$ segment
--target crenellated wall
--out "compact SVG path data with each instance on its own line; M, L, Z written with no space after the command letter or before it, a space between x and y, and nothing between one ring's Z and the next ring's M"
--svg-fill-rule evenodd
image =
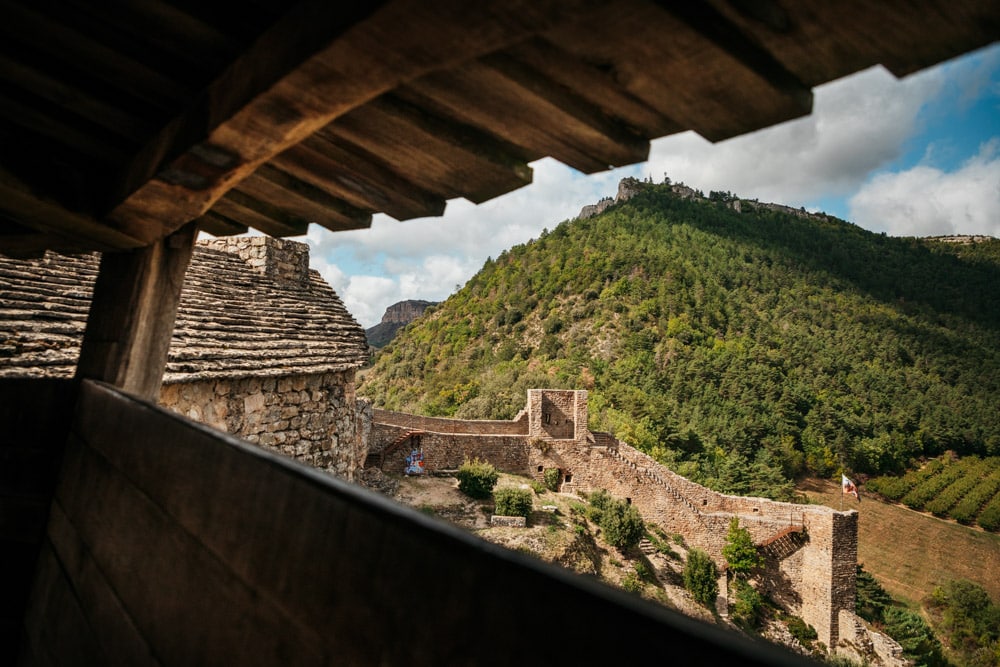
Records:
M719 565L724 563L722 552L731 518L736 516L765 554L765 567L758 578L763 589L784 607L814 627L821 641L829 647L837 646L841 626L840 611L854 609L857 554L857 511L838 512L829 507L778 502L767 499L723 495L680 476L645 454L608 435L587 430L586 391L529 389L526 409L514 422L482 422L418 417L375 410L370 451L384 453L380 465L387 470L403 470L405 456L413 446L421 448L427 470L455 469L467 458L480 457L506 472L530 475L542 482L545 469L560 469L561 492L574 493L604 489L613 496L626 499L639 510L645 521L659 525L667 532L682 534L688 545L706 550Z

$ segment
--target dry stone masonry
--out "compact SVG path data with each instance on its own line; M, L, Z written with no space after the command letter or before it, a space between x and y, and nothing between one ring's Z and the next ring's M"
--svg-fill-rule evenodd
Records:
M198 241L186 275L160 396L160 404L194 419L351 480L364 461L364 411L355 406L355 373L369 358L364 332L329 285L308 266L308 244L259 236ZM0 257L0 283L3 287L0 321L0 377L71 377L74 373L99 261L97 254L67 256L50 253L36 260L16 260Z
M511 422L484 422L429 418L376 410L366 464L402 471L403 457L413 448L421 448L428 471L457 468L465 458L481 457L505 472L530 475L542 482L545 469L558 468L562 492L589 492L600 488L635 505L646 521L656 523L669 533L681 533L689 545L706 550L720 566L730 518L737 517L765 553L766 565L760 579L766 591L783 606L813 626L826 646L837 647L843 625L854 643L858 635L854 616L857 551L857 512L721 494L683 478L641 452L608 435L587 430L587 391L533 389L528 391L527 407Z

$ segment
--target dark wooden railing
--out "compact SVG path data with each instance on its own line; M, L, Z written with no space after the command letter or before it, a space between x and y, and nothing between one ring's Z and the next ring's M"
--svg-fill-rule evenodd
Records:
M22 664L235 665L494 665L619 664L668 658L674 664L817 664L774 645L758 642L496 545L385 497L189 421L100 384L85 381L82 387L23 626Z

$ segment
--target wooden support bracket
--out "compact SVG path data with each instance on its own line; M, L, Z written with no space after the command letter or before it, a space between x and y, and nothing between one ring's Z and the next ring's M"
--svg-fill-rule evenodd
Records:
M194 240L197 234L197 223L189 223L173 234L146 247L129 251L103 254L77 366L77 377L104 381L143 399L154 400L158 394L166 362L184 277L193 249Z

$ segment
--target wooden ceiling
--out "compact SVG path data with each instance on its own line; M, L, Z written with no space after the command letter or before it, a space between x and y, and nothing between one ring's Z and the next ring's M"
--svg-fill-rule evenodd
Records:
M710 0L702 2L559 0L390 0L386 2L247 0L238 5L187 0L33 0L26 2L0 1L0 253L16 256L143 247L194 220L212 234L241 233L250 227L274 236L303 235L311 222L335 230L365 228L376 211L401 220L442 214L447 200L462 197L479 203L531 182L529 162L548 155L587 174L645 160L651 139L690 129L715 142L810 113L814 86L881 63L898 77L1000 40L1000 4L994 0L889 1L847 0Z

